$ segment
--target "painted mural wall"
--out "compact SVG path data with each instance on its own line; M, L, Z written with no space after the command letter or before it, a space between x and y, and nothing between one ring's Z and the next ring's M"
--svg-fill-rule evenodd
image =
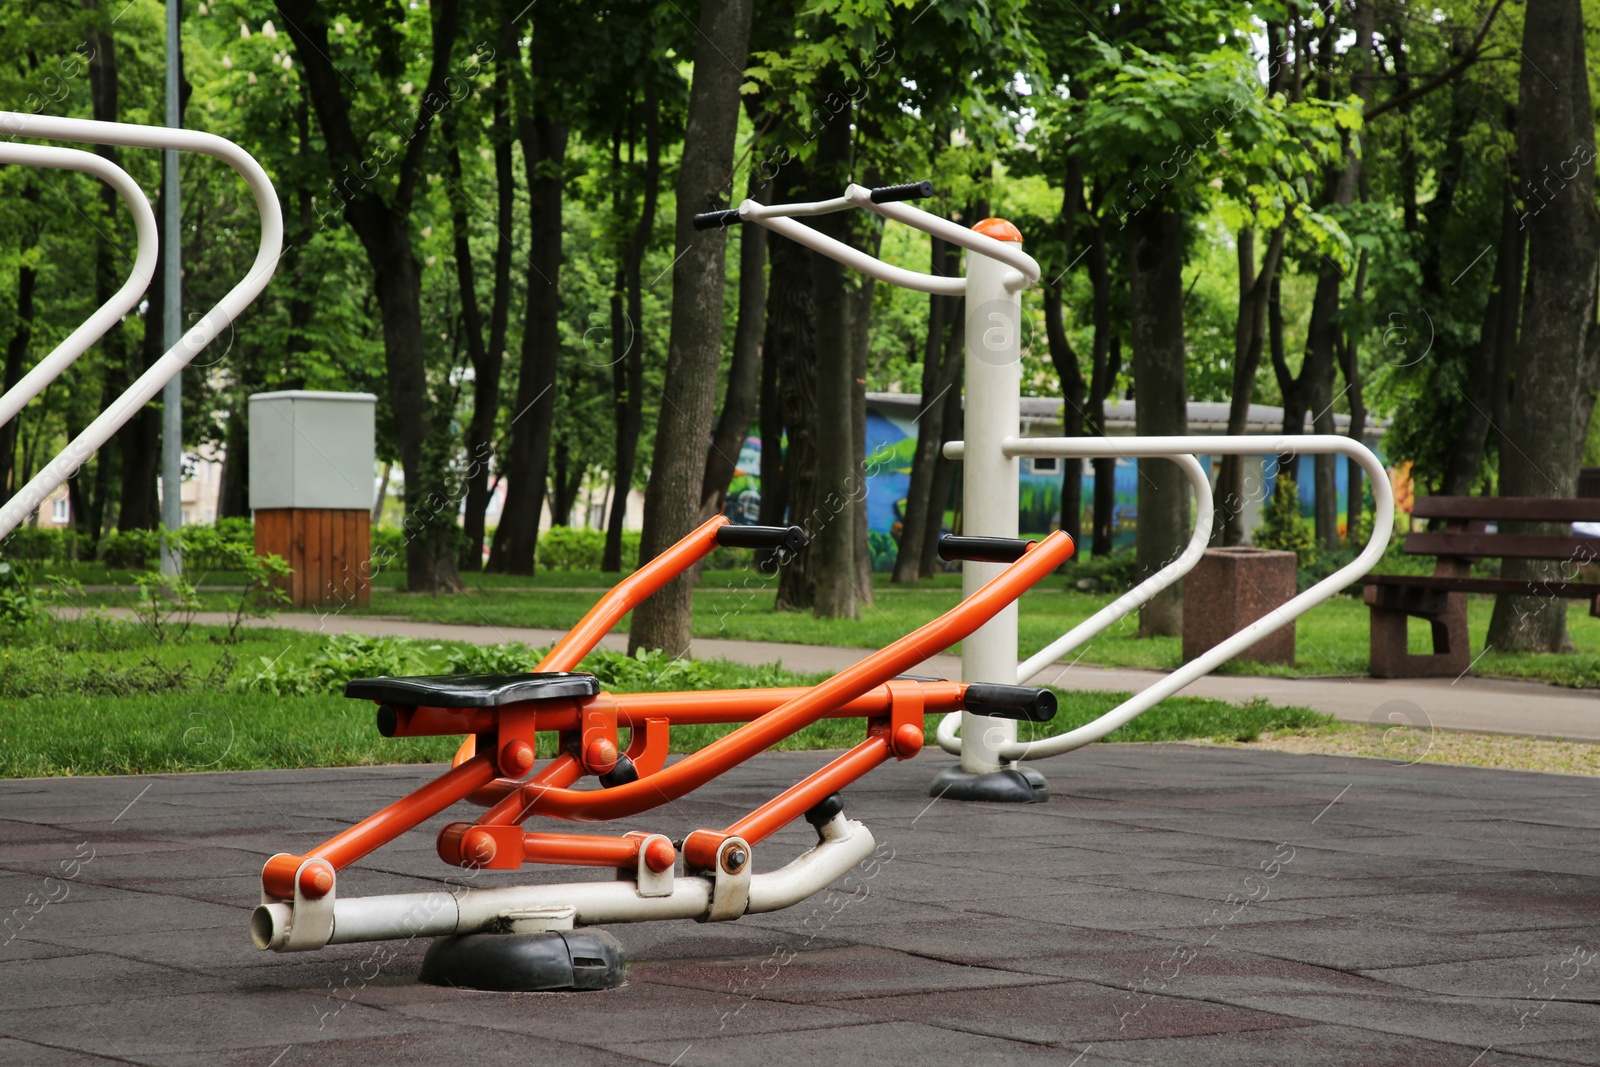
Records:
M869 406L866 417L866 501L873 568L882 572L892 569L899 539L916 440L916 423L907 417ZM1060 460L1024 459L1020 462L1019 531L1025 535L1043 534L1058 528L1062 498L1062 468ZM761 438L754 434L745 439L728 496L725 514L734 523L755 524L759 518ZM1116 550L1133 546L1136 535L1138 471L1136 459L1119 459L1114 467L1115 507L1112 523ZM1313 516L1313 457L1301 456L1298 483L1302 515ZM1094 478L1092 465L1085 462L1082 475L1083 529L1091 529L1093 520ZM1270 455L1262 457L1263 484L1254 489L1264 501L1272 499L1279 457ZM1346 465L1342 462L1336 467L1340 517L1345 516L1348 484ZM1221 457L1201 457L1200 461L1215 473ZM953 509L946 508L945 529L950 530L957 517Z

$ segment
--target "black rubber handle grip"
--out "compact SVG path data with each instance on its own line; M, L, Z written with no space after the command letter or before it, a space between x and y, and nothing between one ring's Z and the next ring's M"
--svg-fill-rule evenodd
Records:
M1050 689L991 683L973 683L966 688L964 700L965 710L978 715L1022 721L1047 722L1053 720L1058 708L1057 695Z
M696 214L693 219L693 225L696 230L705 230L715 228L723 228L742 221L738 208Z
M717 543L722 547L755 549L772 551L783 549L793 553L806 547L808 539L803 529L797 526L777 527L729 524L718 528L716 535Z
M929 179L915 182L871 189L870 198L873 203L882 203L927 198L935 195L934 185Z
M1002 562L1009 563L1020 559L1034 542L1020 539L942 534L938 539L937 550L939 557L946 561Z

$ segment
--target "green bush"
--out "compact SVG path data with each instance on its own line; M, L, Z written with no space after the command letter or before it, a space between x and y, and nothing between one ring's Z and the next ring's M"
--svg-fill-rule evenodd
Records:
M0 545L0 558L29 563L44 563L61 561L68 558L66 536L63 530L37 527L25 524L16 528Z
M1265 508L1263 522L1254 532L1252 542L1257 548L1292 552L1296 554L1298 566L1303 569L1311 565L1319 553L1312 530L1301 514L1296 482L1281 473L1276 480L1275 489Z
M260 667L236 680L236 688L248 692L261 692L281 696L302 696L339 693L351 679L383 676L396 677L420 674L426 669L421 645L407 640L349 633L332 637L305 662L287 662L279 658L260 657Z
M485 646L470 646L450 651L439 672L446 674L494 674L531 672L535 664L542 658L543 653L516 642Z
M0 562L0 632L12 632L27 629L36 625L43 620L47 609L44 602L37 596L31 574L26 569L8 562Z
M405 568L406 532L398 527L378 527L371 530L370 544L373 575L386 568Z
M1131 547L1104 555L1091 554L1081 557L1067 569L1068 587L1075 587L1077 582L1087 579L1092 579L1100 583L1100 589L1120 593L1135 585L1137 577L1136 553Z
M568 571L577 570L600 570L602 563L606 531L556 526L540 535L536 555L536 564L544 568ZM640 535L639 531L624 531L622 538L622 565L624 570L632 570L638 566Z
M185 572L192 574L201 574L215 570L235 571L244 569L247 561L254 555L254 532L251 520L234 518L219 521L215 526L195 525L185 526L178 532Z
M215 524L215 529L224 540L236 543L254 544L254 530L252 517L228 517L218 519Z
M160 534L158 530L113 530L102 538L100 554L102 560L109 568L141 569L158 562L160 557Z

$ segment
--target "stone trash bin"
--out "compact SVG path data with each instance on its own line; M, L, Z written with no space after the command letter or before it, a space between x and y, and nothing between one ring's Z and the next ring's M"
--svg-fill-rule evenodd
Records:
M1207 549L1198 564L1184 579L1183 658L1186 663L1204 653L1233 634L1296 596L1296 557L1293 552L1235 547ZM1235 658L1258 662L1293 665L1295 655L1295 631L1292 623L1270 634Z

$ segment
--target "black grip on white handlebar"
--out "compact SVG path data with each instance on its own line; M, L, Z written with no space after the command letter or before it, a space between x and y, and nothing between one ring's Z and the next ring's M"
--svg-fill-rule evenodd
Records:
M1020 559L1034 542L1029 540L995 537L941 534L937 541L937 555L944 561L962 561L1010 563Z
M693 219L693 225L696 230L705 230L715 228L723 228L742 221L739 210L735 209L722 210L696 214Z
M925 198L935 195L933 183L929 180L882 187L871 189L870 200L876 204Z

